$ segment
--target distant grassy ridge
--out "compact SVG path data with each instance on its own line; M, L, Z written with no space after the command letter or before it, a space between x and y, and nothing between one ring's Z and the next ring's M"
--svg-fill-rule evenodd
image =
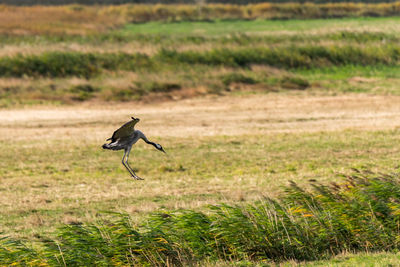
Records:
M371 16L375 17L386 16L396 16L400 14L400 3L381 3L377 4L355 3L325 3L321 4L309 3L262 3L258 4L240 5L224 4L211 4L199 6L181 5L127 6L127 21L134 22L165 21L191 21L225 19L299 19L322 18L356 17Z
M75 4L94 5L103 4L107 5L134 4L142 3L143 4L197 4L196 0L1 0L0 3L14 5L58 5ZM233 4L246 5L250 3L262 3L266 2L273 3L282 3L291 2L289 3L298 2L303 3L303 0L208 0L207 3L212 3ZM309 0L306 2L319 3L332 3L349 2L346 0ZM351 2L382 3L393 2L396 0L354 0Z
M188 51L178 52L174 50L167 50L163 49L151 56L139 53L134 54L118 53L91 53L69 52L48 52L37 55L21 55L0 58L0 76L9 77L31 76L36 77L60 77L77 76L89 78L105 70L111 71L126 70L130 71L141 70L154 70L183 64L215 66L224 66L245 68L253 64L266 65L285 69L302 68L314 68L349 65L395 65L399 63L400 55L400 47L392 45L380 46L345 46L294 46L270 48L238 48L212 49L208 51Z
M399 67L399 50L400 32L393 25L400 22L400 18L365 18L294 20L228 20L193 22L126 24L123 28L114 31L83 35L0 35L2 46L0 50L0 107L18 105L24 103L67 103L90 100L110 101L149 100L155 97L166 99L208 94L223 94L230 91L274 92L284 90L302 90L306 89L323 91L360 92L382 91L398 94L396 87ZM372 79L368 82L355 82L352 77L371 77L378 73L380 78ZM390 78L383 86L382 77Z
M292 182L278 200L266 198L250 205L213 205L203 212L190 210L166 211L150 214L142 224L134 224L128 215L117 215L114 221L102 222L82 225L78 224L67 225L56 232L58 238L54 240L42 237L34 250L29 244L5 238L0 240L0 258L3 264L47 264L52 266L65 265L168 265L186 266L204 261L231 260L263 261L306 260L324 259L345 251L351 252L391 251L399 249L400 195L400 178L398 173L386 174L355 170L352 175L346 175L340 183L321 184L311 181L311 189L304 189Z
M206 21L240 19L248 20L263 19L299 19L322 18L366 17L400 16L400 2L371 4L363 3L325 3L321 4L309 3L264 3L244 5L222 4L189 5L185 4L168 5L164 4L151 5L139 4L131 4L116 6L91 6L79 5L18 7L14 6L0 5L0 33L8 35L47 34L70 35L84 35L107 31L121 26L127 23L140 23L154 21L172 22L189 21Z

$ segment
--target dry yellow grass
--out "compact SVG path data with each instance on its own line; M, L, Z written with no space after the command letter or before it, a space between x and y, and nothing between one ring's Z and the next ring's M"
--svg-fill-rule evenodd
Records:
M101 32L121 24L125 22L116 13L115 15L102 12L102 8L98 7L72 6L43 6L21 7L0 5L0 34L20 35L33 34L76 34L81 35L91 33Z
M0 53L0 57L20 55L37 55L41 54L45 52L70 52L93 53L141 53L149 55L152 55L158 52L161 47L158 45L154 45L150 44L145 46L141 43L137 42L117 43L102 43L98 45L88 44L80 44L73 42L67 42L63 43L61 42L56 44L25 44L5 45L1 47ZM195 46L199 49L202 49L202 47Z

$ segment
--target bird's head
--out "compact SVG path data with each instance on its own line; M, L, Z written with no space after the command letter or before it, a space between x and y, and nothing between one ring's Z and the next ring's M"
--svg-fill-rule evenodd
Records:
M140 121L140 119L138 118L131 117L133 121L134 120L136 123Z
M155 144L155 148L158 150L163 152L166 153L163 148L160 144Z

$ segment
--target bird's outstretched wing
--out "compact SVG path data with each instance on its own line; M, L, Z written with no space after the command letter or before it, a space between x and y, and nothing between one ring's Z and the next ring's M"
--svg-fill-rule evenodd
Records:
M130 136L134 131L134 127L139 121L139 119L137 118L132 117L132 120L128 122L123 125L113 133L112 137L106 140L112 140L112 142L117 141L115 140Z

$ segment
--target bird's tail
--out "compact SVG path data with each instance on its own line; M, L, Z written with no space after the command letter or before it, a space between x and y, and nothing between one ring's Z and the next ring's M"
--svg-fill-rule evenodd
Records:
M115 150L119 150L124 148L122 145L117 142L110 142L112 143L107 143L102 145L102 148L105 149Z
M119 150L120 148L114 143L107 143L109 144L105 143L107 144L103 144L102 148L105 149L115 150Z

